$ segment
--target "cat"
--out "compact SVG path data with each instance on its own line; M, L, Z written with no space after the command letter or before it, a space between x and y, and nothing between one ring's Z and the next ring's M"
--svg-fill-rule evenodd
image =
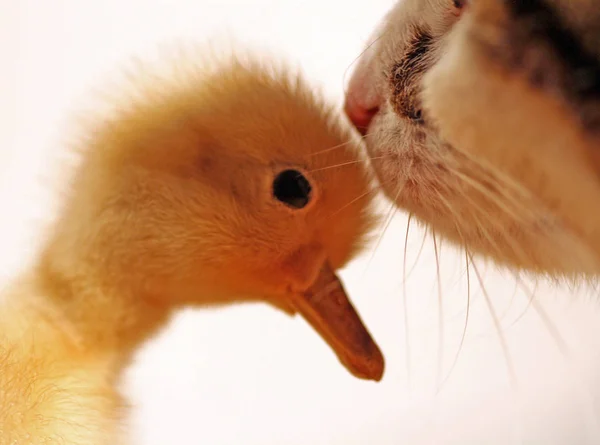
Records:
M600 83L599 2L594 0L534 0L530 1L474 0L401 0L390 10L359 60L350 81L345 103L346 114L365 138L367 149L386 195L431 230L466 250L468 256L479 255L505 267L561 279L594 279L600 271L600 213L593 203L600 202L600 159L598 143Z

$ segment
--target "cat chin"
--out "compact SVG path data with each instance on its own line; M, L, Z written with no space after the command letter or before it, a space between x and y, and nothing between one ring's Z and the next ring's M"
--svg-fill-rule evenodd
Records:
M501 202L488 197L504 187L502 182L475 186L467 186L453 175L449 165L458 161L464 169L470 170L473 177L480 181L495 174L493 169L486 170L476 164L470 164L463 154L446 145L428 144L406 137L405 127L394 114L386 114L384 110L373 119L367 134L367 150L382 191L393 204L411 215L431 232L461 248L467 247L470 254L490 260L500 267L538 274L548 275L553 278L591 277L600 269L600 265L593 251L560 216L549 210L541 201L531 197L522 200L529 212L519 212L519 207L510 209L511 201ZM448 166L442 162L435 162L432 153L443 148L447 154ZM507 192L502 190L500 197Z

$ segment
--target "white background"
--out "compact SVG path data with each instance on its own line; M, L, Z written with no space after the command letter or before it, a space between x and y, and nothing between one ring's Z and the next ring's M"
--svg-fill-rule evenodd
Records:
M527 287L537 295L544 312L528 304L529 294L508 274L501 274L482 264L477 265L501 328L516 377L516 385L510 386L506 361L486 298L471 267L471 302L467 335L454 371L436 397L438 363L438 294L433 243L430 238L406 284L409 355L406 349L402 277L406 216L398 212L377 249L352 264L342 274L352 298L388 358L385 379L377 385L350 377L326 346L300 318L292 319L263 306L229 308L217 311L189 311L179 315L167 331L143 350L123 382L132 403L131 422L134 445L232 444L241 445L460 444L600 444L600 386L597 376L600 366L600 315L596 298L525 281ZM311 80L324 87L332 99L341 102L345 72L359 53L375 24L392 4L392 0L211 0L0 0L0 143L0 273L8 279L35 249L36 232L51 207L50 159L63 149L59 141L70 131L65 117L90 86L97 86L105 74L132 55L141 54L164 41L202 41L207 37L230 35L246 43L266 46L301 64ZM443 244L440 261L440 278L443 302L443 377L449 373L460 342L467 299L466 275L462 254ZM422 232L413 225L409 236L407 269L411 269L421 245Z

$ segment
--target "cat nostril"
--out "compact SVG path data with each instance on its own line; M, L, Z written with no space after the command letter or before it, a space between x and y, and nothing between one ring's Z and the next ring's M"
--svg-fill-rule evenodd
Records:
M372 120L379 110L378 107L368 109L363 107L350 97L348 97L344 107L344 111L352 123L361 134L365 135Z
M455 15L460 15L462 11L467 5L469 3L468 0L453 0L453 4L454 10Z
M422 111L420 108L409 113L408 116L410 119L416 122L421 123L423 122Z

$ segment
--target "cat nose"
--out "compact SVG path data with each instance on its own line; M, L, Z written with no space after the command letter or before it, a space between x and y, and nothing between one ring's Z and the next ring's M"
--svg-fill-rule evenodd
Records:
M376 85L376 81L377 71L374 65L375 61L374 57L376 53L376 46L371 44L359 59L356 67L350 79L345 99L344 110L346 114L352 123L362 135L365 135L373 118L379 110L382 100L381 96Z
M363 106L357 98L349 94L346 98L344 108L345 113L358 131L364 136L367 132L370 124L373 118L377 113L379 109L377 106L370 108Z

